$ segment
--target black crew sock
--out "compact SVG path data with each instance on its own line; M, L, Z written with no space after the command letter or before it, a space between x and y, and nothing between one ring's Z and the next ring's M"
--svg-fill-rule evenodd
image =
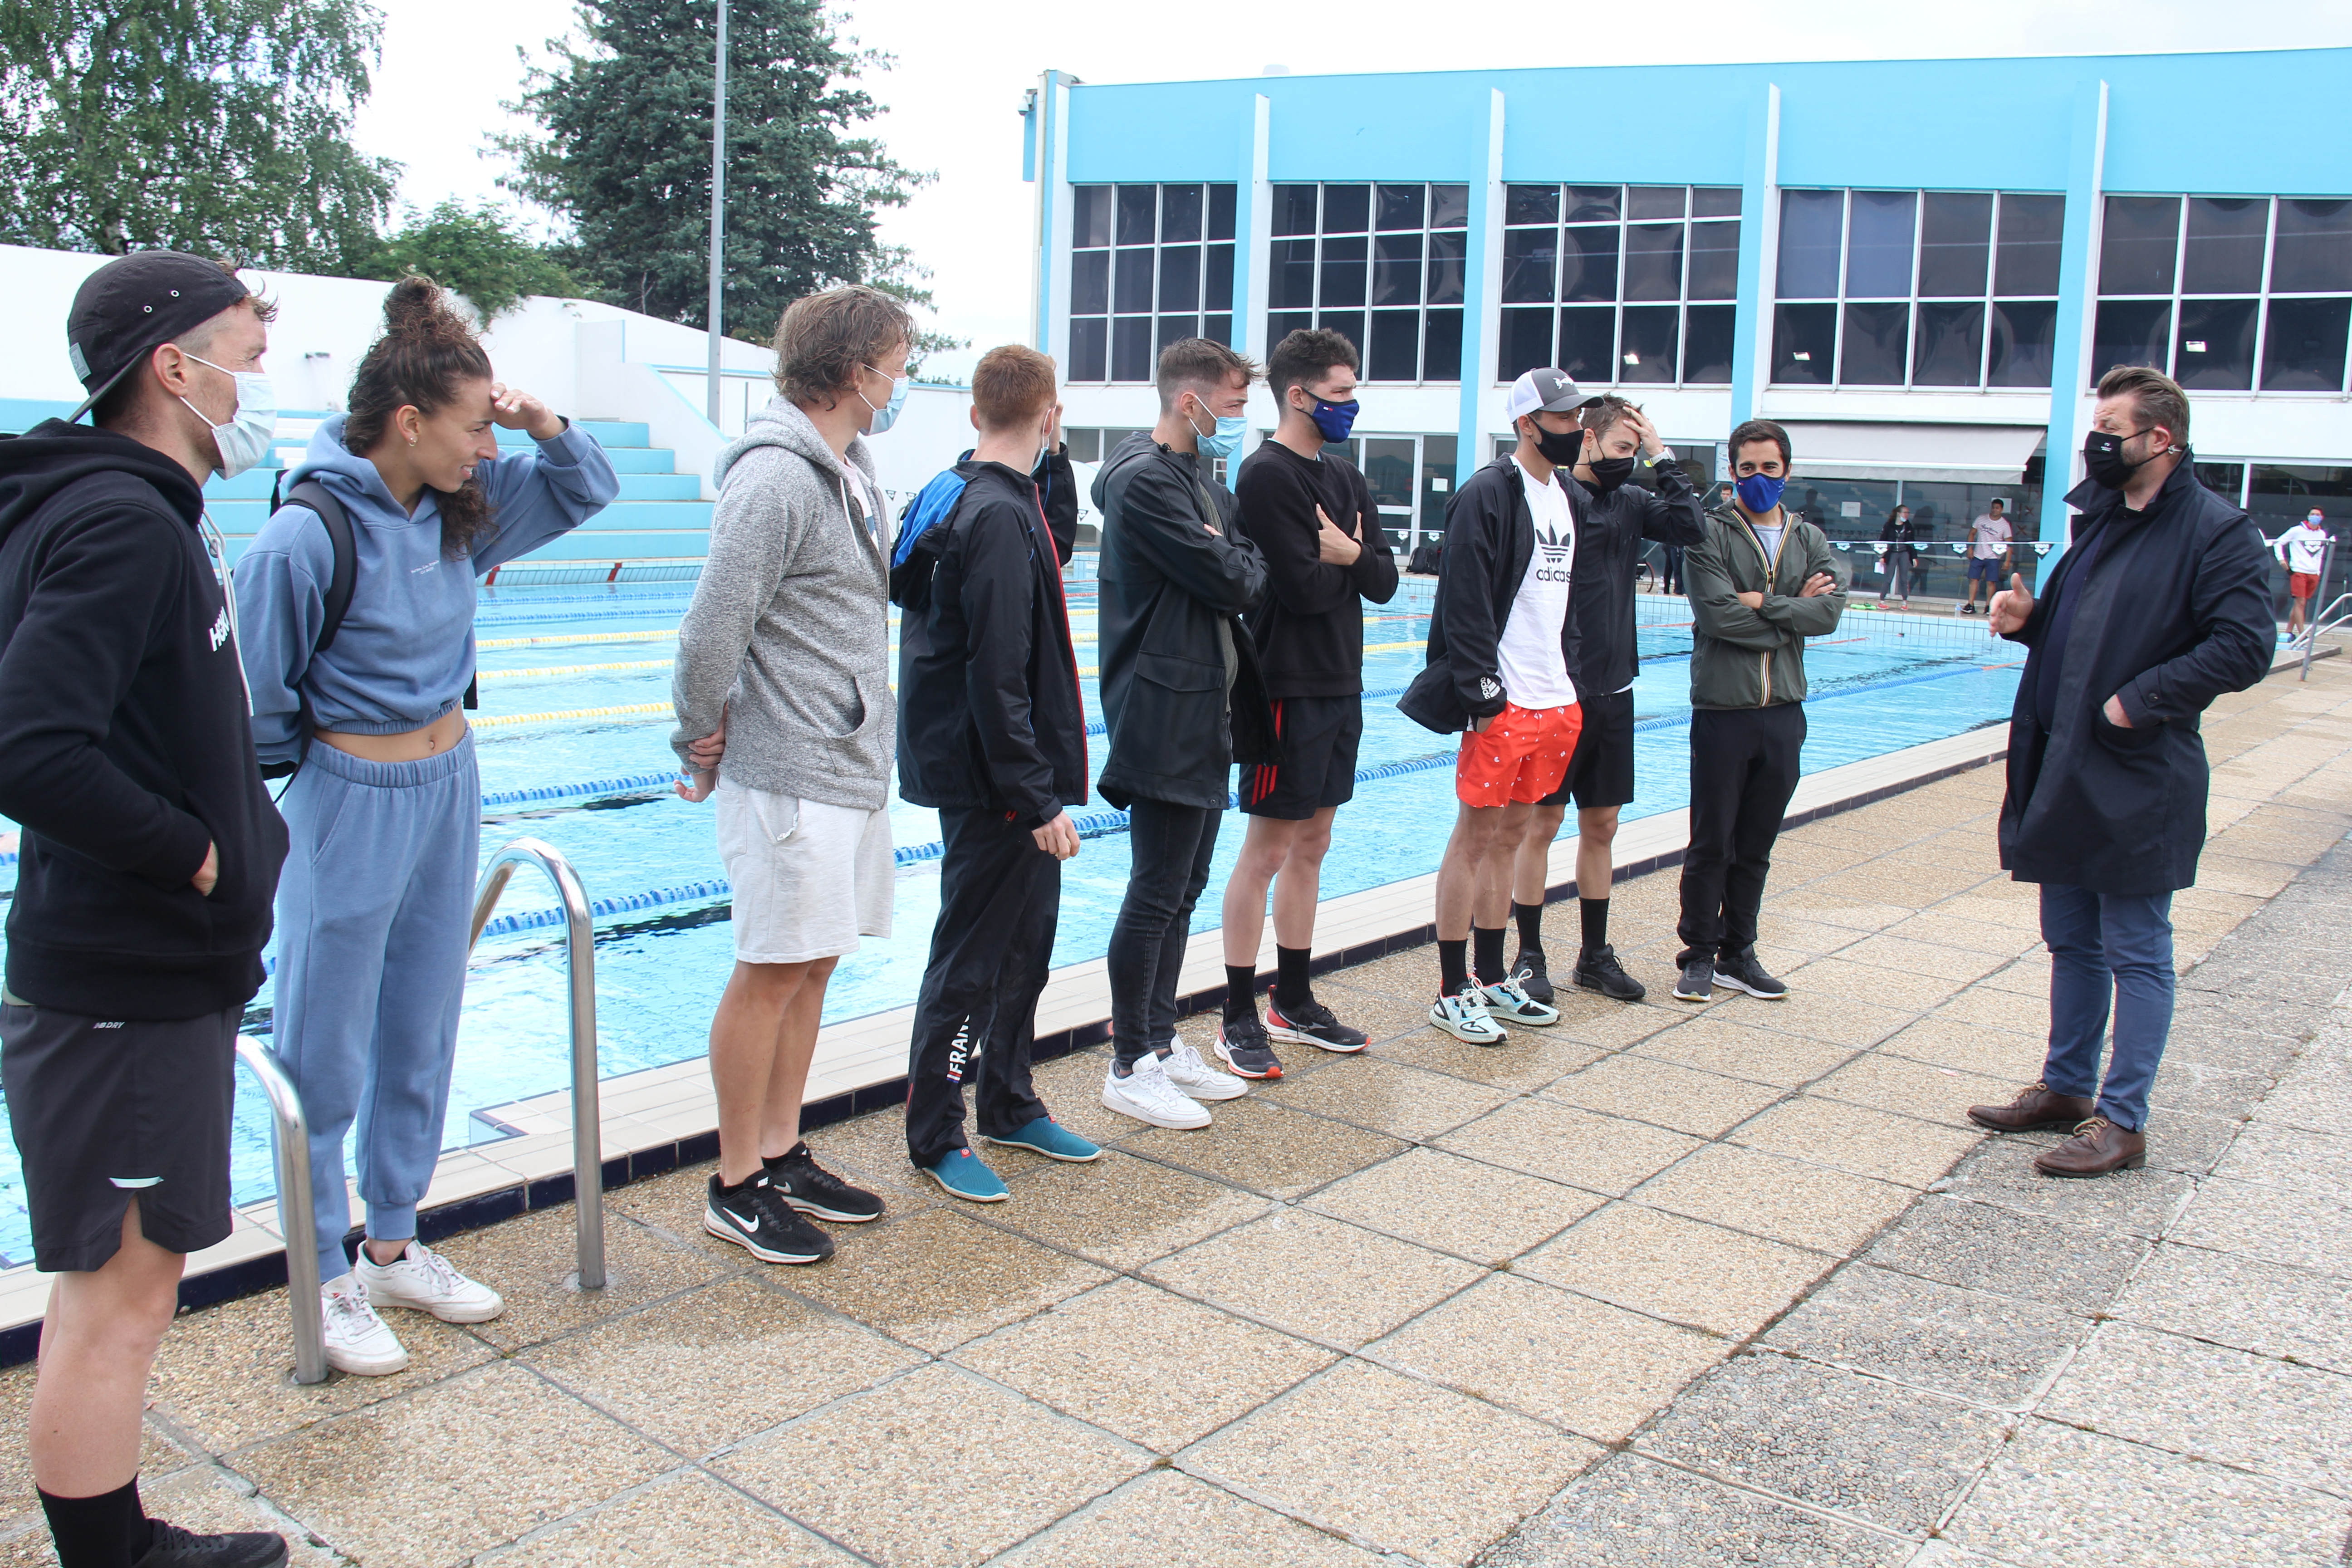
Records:
M796 1142L795 1145L782 1154L774 1156L762 1156L762 1168L772 1174L797 1156L814 1159L806 1148L804 1142Z
M1452 940L1439 939L1437 945L1441 967L1441 992L1449 996L1456 994L1465 988L1468 983L1467 953L1468 939Z
M1521 953L1539 953L1543 951L1542 939L1542 919L1545 907L1541 904L1527 905L1514 901L1512 909L1518 933Z
M1582 950L1587 953L1595 952L1608 944L1608 919L1610 900L1580 899Z
M1475 975L1481 984L1500 984L1507 977L1504 951L1507 928L1481 928L1474 925L1473 935Z
M1303 1007L1313 1000L1309 973L1311 948L1289 948L1277 945L1277 976L1274 993L1276 1000L1286 1008Z
M149 1549L152 1530L144 1514L135 1478L112 1491L84 1498L60 1498L42 1490L38 1492L61 1568L128 1568Z
M1223 1016L1225 1022L1234 1022L1245 1017L1255 1018L1256 1015L1255 992L1256 978L1255 966L1226 964L1225 969L1227 979L1227 995L1223 1003Z

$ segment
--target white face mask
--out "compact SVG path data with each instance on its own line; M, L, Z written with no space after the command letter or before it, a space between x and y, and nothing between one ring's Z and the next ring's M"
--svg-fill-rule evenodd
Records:
M233 372L191 353L187 358L233 377L237 399L229 422L216 425L184 396L179 400L208 426L217 445L220 474L231 479L255 467L267 454L276 431L277 413L270 379L264 374Z

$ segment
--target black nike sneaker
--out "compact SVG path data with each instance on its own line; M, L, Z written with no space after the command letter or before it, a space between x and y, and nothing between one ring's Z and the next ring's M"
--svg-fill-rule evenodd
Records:
M1518 983L1521 989L1533 1000L1549 1005L1556 1000L1555 989L1549 978L1545 953L1539 949L1530 951L1523 948L1511 967L1511 974Z
M1789 987L1764 970L1752 947L1737 955L1719 955L1715 965L1715 979L1759 1000L1781 1000L1787 998Z
M793 1207L785 1193L763 1168L736 1189L724 1188L715 1172L709 1178L704 1227L711 1234L739 1245L764 1262L785 1264L808 1264L831 1257L835 1247L832 1238L809 1222Z
M763 1160L765 1173L796 1211L819 1218L842 1223L866 1223L880 1217L886 1205L880 1196L850 1184L820 1166L803 1141L783 1155Z
M1646 996L1646 988L1623 969L1612 946L1605 945L1580 954L1572 973L1573 983L1580 987L1595 991L1612 999L1628 1002L1641 1001Z
M1274 996L1269 996L1265 1028L1269 1038L1276 1042L1312 1045L1334 1053L1349 1054L1363 1051L1369 1043L1369 1036L1340 1022L1327 1005L1311 999L1300 1006L1286 1008Z

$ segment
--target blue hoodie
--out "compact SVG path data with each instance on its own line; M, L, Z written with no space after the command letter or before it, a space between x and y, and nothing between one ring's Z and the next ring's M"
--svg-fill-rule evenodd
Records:
M324 618L324 591L332 571L332 544L316 515L307 508L283 507L260 528L233 573L239 638L252 701L255 746L264 763L293 762L300 752L300 694L307 690L320 728L352 733L395 734L424 727L454 710L474 678L475 578L570 531L613 501L619 489L614 468L598 443L576 424L529 453L501 457L475 468L496 527L478 541L467 562L444 556L437 497L427 489L412 516L394 500L373 462L344 448L342 415L320 422L303 459L286 478L285 488L315 477L342 503L353 525L358 569L351 605L331 647L312 657Z

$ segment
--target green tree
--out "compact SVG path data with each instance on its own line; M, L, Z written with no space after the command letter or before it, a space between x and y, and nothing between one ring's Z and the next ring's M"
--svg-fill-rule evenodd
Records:
M164 245L249 266L340 273L373 251L398 165L359 154L348 141L352 112L369 92L369 65L378 55L382 17L363 0L6 0L0 4L0 240L110 254Z
M486 325L530 295L576 297L582 292L578 281L543 248L530 240L498 207L487 203L472 211L455 200L445 201L422 216L411 210L404 226L383 244L374 269L388 278L410 269L425 275L467 300Z

